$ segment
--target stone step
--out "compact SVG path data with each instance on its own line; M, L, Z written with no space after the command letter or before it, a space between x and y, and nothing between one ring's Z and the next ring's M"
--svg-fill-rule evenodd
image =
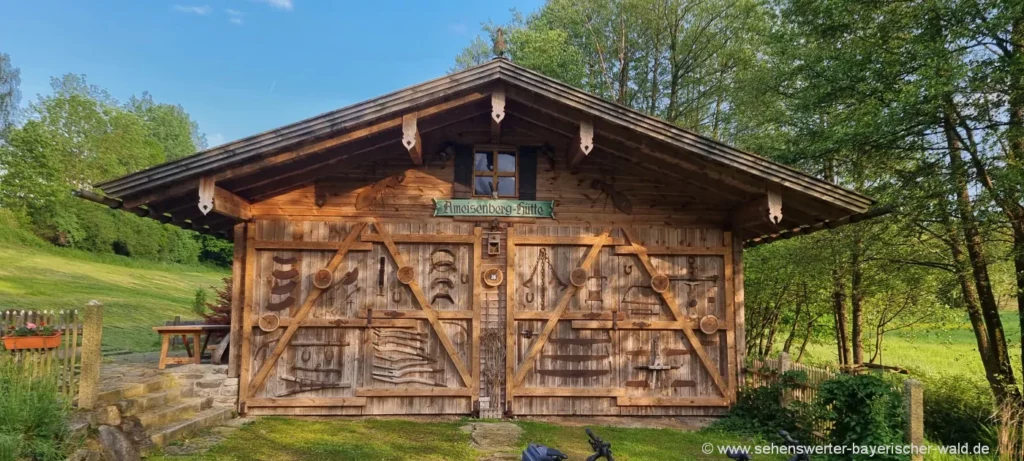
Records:
M166 405L174 403L181 399L182 389L176 385L171 387L142 395L121 400L116 404L122 416L130 416L135 415Z
M212 407L213 398L190 398L144 412L137 415L139 421L145 429L150 429L169 424L186 420L194 415Z
M173 378L168 376L164 376L135 383L131 383L112 389L100 392L97 399L102 402L115 403L122 400L147 394L159 391L173 386L174 382Z
M172 423L149 430L147 434L150 438L151 442L156 446L161 447L188 434L196 432L206 428L218 425L232 418L234 412L229 408L219 408L215 407L204 410L195 414L186 420Z

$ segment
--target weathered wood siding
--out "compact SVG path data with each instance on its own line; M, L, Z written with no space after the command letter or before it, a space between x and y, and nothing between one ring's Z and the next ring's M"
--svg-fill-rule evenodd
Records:
M727 214L721 209L715 209L716 196L698 197L697 192L686 188L683 184L666 179L625 173L614 166L595 163L581 166L579 172L571 173L563 159L556 159L553 169L547 157L540 156L537 168L537 200L556 200L554 224L577 224L584 223L637 226L657 225L664 226L719 226ZM328 218L355 217L377 217L387 219L433 219L434 198L452 198L453 165L451 159L444 164L433 162L421 167L412 167L405 156L381 159L375 162L361 164L318 180L329 192L322 207L315 206L316 186L310 185L255 204L251 209L258 218L287 218L309 216ZM355 205L358 194L380 180L394 175L405 175L402 184L382 194L373 207L365 210L357 210ZM633 206L632 216L617 211L608 197L591 186L595 180L608 182L618 191L628 196ZM448 222L451 218L438 218L438 221Z
M267 241L342 242L357 224L368 226L334 274L336 281L355 270L359 275L348 285L335 284L316 299L305 327L301 327L263 385L247 396L246 387L261 369L286 324L313 289L313 275L333 257L336 249L247 249L253 258L246 288L248 355L240 358L244 408L250 414L473 414L478 397L488 397L490 409L520 415L592 414L597 415L704 415L721 413L734 396L738 361L736 335L742 340L742 281L738 241L722 228L726 215L715 196L594 162L570 173L563 159L538 158L537 200L556 200L554 220L499 219L479 218L472 220L433 217L433 199L452 197L452 161L412 167L407 157L383 157L319 179L315 183L251 205L254 219L248 245ZM390 383L379 379L383 363L375 355L376 327L364 325L369 309L374 320L426 334L423 354L438 362L425 367L439 370L409 375L432 383ZM599 235L605 227L612 231L588 272L589 278L573 297L520 383L512 382L548 317L570 284L570 272L580 264L591 245L570 242ZM396 280L396 263L374 228L377 220L389 235L423 241L396 244L409 267L472 378L463 380L409 288ZM667 292L684 316L675 319L664 301L650 289L651 279L638 255L622 249L630 244L625 228L640 247L651 251L649 261L654 270L671 278ZM430 254L439 249L452 250L458 275L452 275L451 301L433 298L437 290ZM356 197L379 180L404 174L401 184L383 191L369 208L356 209ZM255 327L270 305L292 296L292 306L277 313L284 323L270 334ZM282 293L273 271L292 269L275 262L274 257L297 260L298 280L294 292ZM593 187L594 180L609 182L633 203L631 216L616 210L611 200ZM724 387L720 390L682 328L689 328ZM481 284L481 272L489 268L501 268L506 281L494 288ZM695 325L708 314L720 321L718 332L704 335ZM544 237L568 240L544 244L508 245L511 240ZM487 237L493 234L500 240L499 255L487 255ZM502 346L498 355L479 350L481 338ZM381 257L386 267L383 290L377 291ZM669 368L660 372L637 369L655 362ZM438 243L446 236L465 236L463 243ZM338 319L357 321L358 327L327 324ZM543 251L550 263L550 273L538 266ZM327 389L307 389L311 382L333 385ZM651 361L656 336L658 356Z
M438 337L425 320L404 318L401 314L410 311L422 312L408 287L397 281L395 260L382 243L372 243L350 252L335 272L335 281L345 280L345 275L359 273L345 282L336 282L318 298L305 322L325 326L300 328L262 387L246 397L250 414L466 414L470 412L471 396L449 397L368 397L363 405L361 400L353 400L351 405L328 406L328 399L357 398L373 393L366 390L397 389L427 392L432 389L456 389L469 387L460 378ZM263 365L288 322L313 288L313 275L334 256L334 250L256 250L250 319L254 327L265 314L276 314L283 325L269 333L253 327L250 348L248 379L252 378ZM453 302L438 298L432 305L463 363L471 364L475 356L471 349L473 325L472 244L397 243L397 247L408 265L414 267L416 280L429 300L440 288L432 283L440 274L431 270L431 255L436 249L452 251L458 272L443 274L454 283L449 292ZM350 223L319 221L256 221L255 230L256 246L283 241L318 242L342 242L354 226ZM422 345L426 372L404 375L437 384L408 383L396 384L379 379L375 372L386 373L391 364L381 359L391 347L374 332L386 330L413 331L424 335L424 341L398 341L405 344ZM431 224L395 223L382 226L395 240L407 236L472 236L474 231L470 224ZM368 318L368 308L374 316L369 327L353 327L344 323ZM269 306L292 299L291 307L272 312ZM382 261L384 270L383 286L377 285ZM400 321L413 328L387 328ZM292 281L297 282L293 291L281 291ZM274 399L270 405L255 407L252 402L264 402ZM298 272L294 278L287 278L292 268ZM330 388L304 390L324 386ZM280 264L292 260L295 264Z

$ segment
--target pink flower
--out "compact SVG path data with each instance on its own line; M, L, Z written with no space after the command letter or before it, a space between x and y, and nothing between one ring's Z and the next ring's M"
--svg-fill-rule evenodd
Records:
M27 323L26 326L27 329L33 330L37 328L37 325L33 323Z

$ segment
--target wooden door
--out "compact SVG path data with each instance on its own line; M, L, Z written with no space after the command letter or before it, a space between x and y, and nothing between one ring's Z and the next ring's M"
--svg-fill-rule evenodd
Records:
M250 414L470 414L478 395L478 355L479 307L473 294L479 292L480 230L468 225L364 222L262 221L250 224L246 246L246 281L241 364L240 409Z
M519 225L508 231L506 362L506 409L517 415L694 415L719 413L734 399L736 382L731 235L714 229L598 229Z

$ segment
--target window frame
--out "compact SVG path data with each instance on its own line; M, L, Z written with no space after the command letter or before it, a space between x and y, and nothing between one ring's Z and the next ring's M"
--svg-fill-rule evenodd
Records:
M471 189L471 198L486 198L491 199L492 195L480 195L476 193L476 179L479 177L491 177L496 189L499 178L514 178L515 184L515 195L507 196L498 195L498 199L518 199L520 195L520 180L519 176L520 170L520 157L519 146L515 145L483 144L473 145ZM513 152L515 155L515 167L513 172L502 172L498 171L498 152ZM494 171L476 171L476 154L483 151L489 151L492 157L492 163L494 166Z

